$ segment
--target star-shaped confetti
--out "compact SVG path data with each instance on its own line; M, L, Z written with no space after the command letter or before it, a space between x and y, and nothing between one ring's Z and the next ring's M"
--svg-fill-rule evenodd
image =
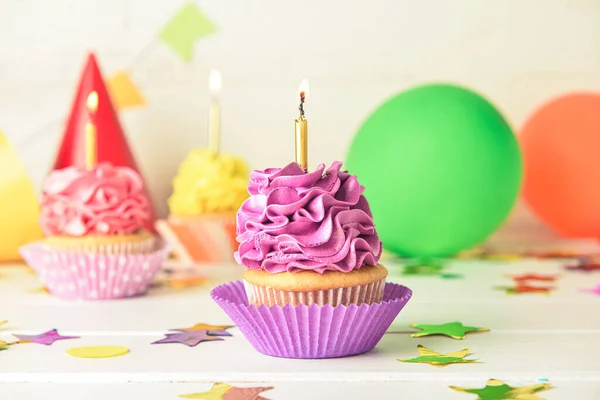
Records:
M537 393L551 389L552 385L549 383L541 383L533 385L513 387L500 380L495 379L491 379L487 381L485 388L465 388L453 386L449 387L456 391L476 395L479 400L543 400L542 398L537 396L536 393Z
M544 294L548 295L556 288L552 287L546 287L534 286L526 284L518 284L513 287L505 286L494 287L496 288L494 289L506 291L504 292L509 295L518 294L530 293L537 294Z
M28 290L28 293L39 294L50 294L50 293L47 287L43 286L39 286Z
M470 260L474 259L496 261L515 261L523 259L523 255L518 253L506 253L494 252L493 250L480 247L476 247L471 249L462 251L457 255L453 258L461 259Z
M435 352L419 344L418 346L419 357L408 359L399 359L397 361L413 363L426 363L435 366L445 366L450 364L463 363L476 363L478 360L466 359L464 358L469 355L469 349L465 349L458 351L445 354Z
M466 334L470 332L483 332L491 330L488 328L465 326L460 322L449 322L449 323L433 325L421 324L414 324L410 327L418 329L422 331L411 334L411 337L421 337L433 335L442 335L461 340L466 338Z
M207 278L203 276L189 276L185 277L173 277L168 280L168 284L171 288L176 289L184 289L190 287L200 286L206 284Z
M153 344L180 343L188 346L189 347L193 347L197 346L200 342L217 341L222 341L223 339L219 337L215 336L211 336L207 334L207 331L200 330L198 331L183 331L175 333L169 333L165 334L166 338L150 343Z
M214 383L209 392L195 393L179 395L182 398L212 400L268 400L258 394L268 391L274 388L272 387L260 387L238 388L222 382Z
M418 259L416 260L405 260L406 263L403 268L402 275L417 276L436 276L445 279L454 279L463 278L460 274L444 272L444 262L439 260L423 259Z
M176 331L182 332L195 331L206 331L207 334L211 336L233 336L225 330L234 327L230 325L213 325L202 323L198 323L190 327L186 328L173 329Z
M0 340L0 351L2 351L7 350L9 345L14 344L12 343L8 343L2 340ZM4 321L0 321L0 327L8 322L7 320L2 320Z
M581 257L577 259L575 264L569 264L565 266L566 269L571 271L590 272L600 271L600 261L597 256L595 257Z
M521 275L516 275L511 277L515 282L522 283L530 281L555 282L554 281L559 277L556 275L540 274L532 273L529 273Z
M8 343L2 340L0 340L0 351L8 350L8 346L15 343Z
M524 257L520 254L512 253L488 253L483 256L482 259L492 261L507 261L507 262L520 260Z
M58 333L56 329L54 329L39 335L22 335L12 334L19 339L19 343L35 343L45 345L50 345L59 340L74 339L80 338L76 336L63 336Z
M555 251L548 251L544 252L538 251L533 251L525 252L523 256L527 257L543 259L564 259L571 258L580 257L584 255L584 253L578 251L568 250L557 250Z
M429 264L415 264L411 265L405 265L402 273L403 275L418 276L436 276L440 274L443 268L441 265Z
M186 289L192 287L201 286L206 284L208 280L205 275L200 275L196 272L171 270L164 270L158 278L152 283L151 288L155 289L164 287L179 290Z
M596 295L600 296L600 284L595 287L596 288L590 289L582 289L581 291L585 293L595 294Z

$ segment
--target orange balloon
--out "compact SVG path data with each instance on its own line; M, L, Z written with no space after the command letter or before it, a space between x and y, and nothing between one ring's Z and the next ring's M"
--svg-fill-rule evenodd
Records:
M535 113L525 125L520 136L525 168L523 195L526 201L534 212L544 221L565 237L600 237L600 94L592 93L577 93L560 97L546 104Z

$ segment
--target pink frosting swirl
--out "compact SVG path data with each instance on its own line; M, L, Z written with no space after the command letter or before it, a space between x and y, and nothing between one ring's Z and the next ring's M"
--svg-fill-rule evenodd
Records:
M149 203L143 192L143 181L135 171L127 167L117 167L107 163L102 163L89 170L70 167L52 172L44 182L40 225L47 235L85 236L91 234L110 235L135 233L146 225L150 217Z
M252 172L248 189L251 196L243 203L237 215L239 249L234 255L236 261L249 269L263 269L271 273L311 270L320 273L330 270L349 272L364 265L376 265L380 257L382 245L375 229L371 211L366 199L362 194L365 188L359 184L356 177L340 170L342 162L334 162L327 171L323 163L313 172L307 173L296 163L292 163L281 169L276 168Z

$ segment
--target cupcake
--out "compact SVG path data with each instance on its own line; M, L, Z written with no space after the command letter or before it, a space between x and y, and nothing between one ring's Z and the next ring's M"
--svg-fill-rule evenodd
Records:
M55 171L48 176L43 185L42 212L40 218L40 224L47 237L44 241L47 245L55 249L104 254L126 254L147 253L154 250L155 240L152 234L144 229L150 217L150 209L148 201L144 194L142 178L133 170L126 167L116 167L104 162L89 170L70 167Z
M180 165L178 173L173 182L173 193L168 200L169 216L167 220L158 221L156 227L159 232L171 245L176 256L184 263L191 264L211 262L232 261L232 253L237 246L235 220L236 211L248 196L246 189L249 172L247 165L242 159L226 154L216 154L207 149L194 149Z
M294 358L321 358L340 357L363 353L375 347L395 318L411 297L412 291L406 287L386 282L387 269L379 263L382 248L368 203L363 194L364 189L353 175L341 170L342 162L335 162L327 170L322 163L314 172L306 172L298 163L251 173L248 189L251 196L244 202L237 214L238 251L234 255L237 262L246 268L243 281L228 283L213 289L211 295L258 351L271 356Z
M152 234L144 229L150 217L150 209L141 177L133 170L127 167L118 167L108 163L102 163L88 169L70 167L52 172L44 182L40 224L47 237L40 242L25 246L20 249L22 255L52 294L65 298L99 300L134 296L144 293L166 258L167 250Z
M386 268L378 263L383 248L375 229L372 215L367 201L363 195L364 188L358 182L357 178L341 170L342 162L335 162L327 171L322 163L314 172L307 173L296 163L292 163L282 169L270 169L252 172L248 189L251 196L241 207L237 215L239 249L235 254L236 261L245 267L244 282L250 304L259 305L314 304L331 306L382 302L387 272Z

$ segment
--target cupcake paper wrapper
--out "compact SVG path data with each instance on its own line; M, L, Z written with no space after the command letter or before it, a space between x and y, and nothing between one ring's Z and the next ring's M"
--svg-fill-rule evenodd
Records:
M168 248L163 245L152 253L144 254L130 254L114 255L83 253L64 250L56 250L40 242L36 242L20 248L20 253L25 260L36 272L41 281L53 295L66 299L105 300L116 299L135 296L145 293L154 277L161 267L168 254Z
M395 318L412 296L412 291L407 287L390 283L386 284L383 301L380 303L345 306L341 305L334 307L330 305L320 306L314 304L310 306L305 305L267 306L263 305L256 307L249 304L242 281L236 281L219 286L212 290L211 295L214 300L228 315L256 350L266 355L289 358L329 358L349 356L363 353L375 347Z
M339 288L324 290L320 290L309 292L294 292L275 289L271 287L263 287L254 285L244 280L244 284L249 304L258 305L264 304L268 306L277 305L283 306L289 304L294 306L302 304L309 305L316 304L321 306L327 304L334 306L355 304L359 305L364 303L369 304L380 302L382 301L385 287L385 279L368 284L345 288Z

